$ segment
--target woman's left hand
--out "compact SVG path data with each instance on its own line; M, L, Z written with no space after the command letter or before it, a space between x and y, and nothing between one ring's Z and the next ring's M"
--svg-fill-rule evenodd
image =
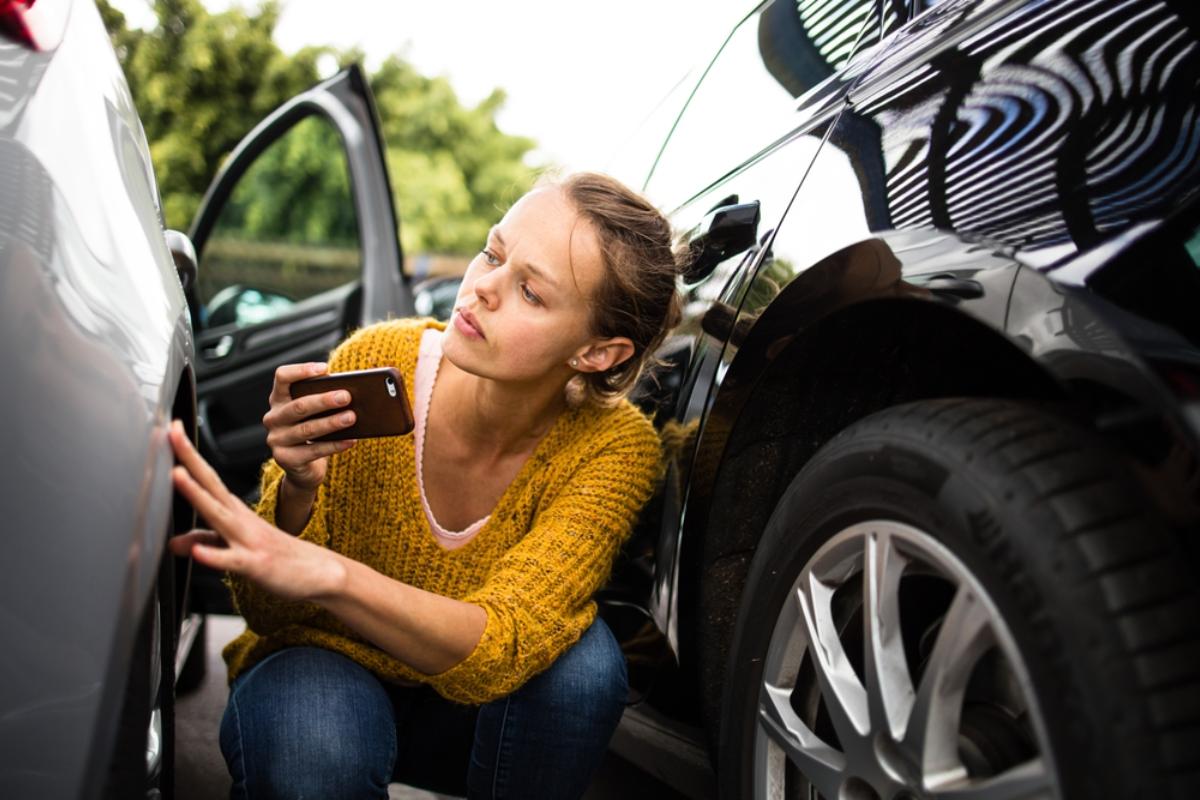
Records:
M197 562L213 568L238 574L256 583L271 593L288 600L306 600L322 595L336 578L337 568L334 554L330 551L299 539L273 526L256 514L224 485L215 471L198 453L178 421L171 425L169 437L178 461L172 475L175 486L214 530L195 530L172 538L168 543L172 553L181 556L191 555Z

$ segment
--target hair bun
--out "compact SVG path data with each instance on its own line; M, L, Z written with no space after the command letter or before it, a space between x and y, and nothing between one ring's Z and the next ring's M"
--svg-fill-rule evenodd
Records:
M592 298L592 328L597 335L628 337L634 346L634 356L604 372L587 375L586 388L588 398L602 402L618 398L631 389L641 371L670 328L679 322L682 306L677 289L678 279L691 265L693 257L688 247L676 248L670 223L662 212L645 198L609 176L593 173L577 173L553 184L564 191L581 216L591 224L598 238L605 267L605 277Z

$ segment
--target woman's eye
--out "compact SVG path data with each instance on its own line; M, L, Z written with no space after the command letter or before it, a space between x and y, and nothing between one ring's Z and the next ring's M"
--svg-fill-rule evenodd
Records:
M520 291L524 299L529 302L535 304L541 304L540 298L529 289L526 283L519 284Z
M500 259L493 253L489 250L485 248L481 252L487 264L494 267L499 266L501 263Z

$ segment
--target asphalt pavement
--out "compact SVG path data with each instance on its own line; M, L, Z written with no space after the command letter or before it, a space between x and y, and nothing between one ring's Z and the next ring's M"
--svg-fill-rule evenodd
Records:
M178 800L226 800L231 782L217 744L217 733L227 697L224 665L220 657L222 647L240 632L244 624L239 616L210 615L207 626L207 672L204 680L198 688L178 698L176 727L177 767L176 783ZM585 796L585 800L684 800L685 796L617 756L609 754ZM394 783L390 789L390 800L452 800L448 797Z

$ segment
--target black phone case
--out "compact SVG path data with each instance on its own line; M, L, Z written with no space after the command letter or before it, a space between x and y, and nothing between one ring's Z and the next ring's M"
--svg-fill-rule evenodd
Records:
M350 409L356 413L356 421L352 426L318 438L313 441L328 441L405 435L413 430L414 422L403 379L399 371L392 366L324 375L295 382L289 387L292 399L342 389L349 391L352 400L349 404L314 415L310 418L329 416Z

